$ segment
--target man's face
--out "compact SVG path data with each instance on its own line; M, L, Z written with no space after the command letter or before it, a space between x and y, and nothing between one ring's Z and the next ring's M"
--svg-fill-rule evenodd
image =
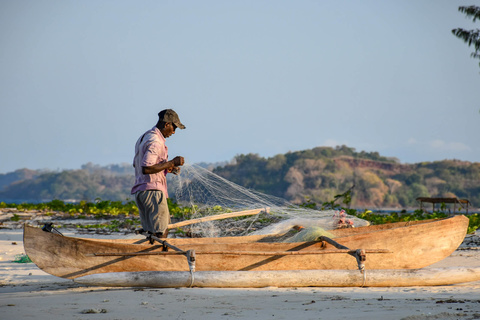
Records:
M162 134L165 138L167 138L175 134L176 127L177 129L176 125L170 122L169 122L167 123L166 123L164 128L161 130Z

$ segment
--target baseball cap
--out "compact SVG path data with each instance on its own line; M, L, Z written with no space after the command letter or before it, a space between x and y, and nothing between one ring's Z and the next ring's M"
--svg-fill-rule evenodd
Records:
M159 119L160 120L166 122L171 122L175 124L177 128L184 129L187 128L181 123L178 115L174 110L170 109L166 109L164 110L163 110L158 113Z

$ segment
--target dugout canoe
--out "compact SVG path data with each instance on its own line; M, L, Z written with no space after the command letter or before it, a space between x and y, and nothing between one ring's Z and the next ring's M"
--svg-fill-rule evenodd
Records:
M40 269L55 276L72 279L93 274L105 273L155 271L193 271L197 272L216 271L277 271L310 270L355 270L359 268L358 250L362 250L366 255L366 260L362 262L366 270L401 269L418 269L428 266L449 256L462 243L467 231L469 219L460 215L451 218L397 223L334 230L330 230L334 241L342 246L340 250L327 240L291 243L281 243L275 242L274 236L257 236L181 239L167 239L168 245L152 245L145 239L124 239L98 240L69 237L44 231L40 228L24 225L24 244L25 252ZM169 246L181 249L183 253L168 248ZM189 253L189 257L185 258L185 253Z
M423 286L437 286L458 284L480 280L480 267L452 267L450 268L433 268L398 270L365 270L363 274L356 270L313 270L259 271L205 271L195 272L192 278L191 272L173 271L158 271L126 272L95 274L79 277L73 280L84 285L114 287L142 287L165 288L188 287L233 288L257 288L274 286L279 287L400 287Z

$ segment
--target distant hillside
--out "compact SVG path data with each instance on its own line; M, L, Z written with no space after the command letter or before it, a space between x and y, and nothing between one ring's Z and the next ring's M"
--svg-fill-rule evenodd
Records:
M415 164L401 164L395 159L382 157L377 153L355 152L355 149L342 146L337 148L323 147L277 155L271 158L263 158L253 154L237 156L232 164L214 169L215 173L245 187L288 199L293 202L301 203L307 200L319 203L333 200L334 196L344 192L354 185L352 201L352 207L379 208L405 208L419 205L415 199L419 197L456 197L469 199L475 207L480 205L480 164L454 160L448 160Z
M254 154L238 155L230 164L202 164L202 166L231 181L248 188L287 199L295 203L302 203L309 200L318 203L333 200L335 195L343 193L354 185L352 203L352 207L369 208L402 208L418 206L417 197L456 197L469 199L474 207L480 207L480 163L450 160L412 164L401 164L397 159L384 157L375 152L359 152L345 146L340 146L335 148L323 147L277 155L270 158L264 158ZM0 182L4 186L0 193L0 201L12 199L41 201L54 199L69 200L94 200L99 197L103 200L122 201L132 199L130 192L134 179L133 167L129 164L113 165L102 167L90 163L85 165L79 170L71 170L59 172L40 172L24 169L0 176Z
M25 180L33 179L42 173L40 171L25 169L18 169L16 171L4 174L0 174L0 191L2 190L13 183Z
M89 163L78 170L67 170L60 172L46 172L34 174L30 179L20 179L5 187L0 193L0 201L48 201L53 199L68 200L85 200L92 201L98 198L105 200L120 201L131 200L130 192L134 178L133 166L128 164L115 165L111 165L103 167Z

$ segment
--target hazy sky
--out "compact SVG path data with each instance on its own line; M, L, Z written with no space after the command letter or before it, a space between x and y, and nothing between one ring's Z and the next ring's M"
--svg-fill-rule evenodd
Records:
M270 1L177 1L147 0L137 1L0 0L0 174L21 168L40 169L76 169L88 162L105 165L132 161L135 141L146 130L156 125L158 111L167 108L175 108L186 127L167 140L170 156L183 155L189 163L229 161L237 154L256 153L264 157L322 146L346 145L360 151L378 151L381 155L398 158L403 163L452 159L480 162L480 68L477 60L469 57L473 49L451 34L452 28L480 29L480 22L474 22L458 11L458 7L472 5L477 1L434 0Z

